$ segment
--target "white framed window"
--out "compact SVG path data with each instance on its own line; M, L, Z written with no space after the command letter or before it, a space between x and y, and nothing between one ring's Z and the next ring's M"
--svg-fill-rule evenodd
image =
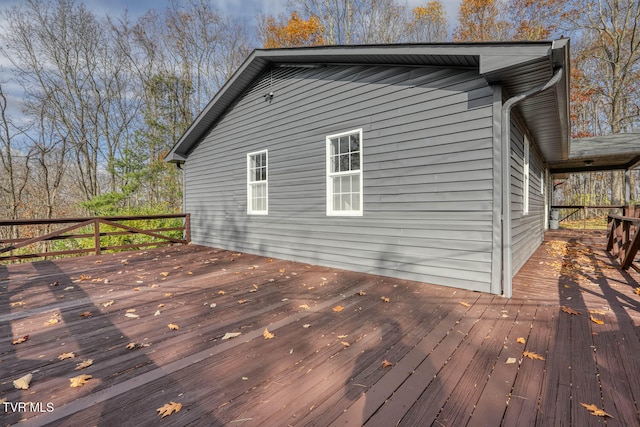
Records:
M247 214L260 215L268 215L268 150L259 151L247 154Z
M523 214L526 215L529 213L529 197L530 175L530 143L527 137L525 135L524 139L523 168L523 186L522 190L523 198Z
M327 206L326 211L327 215L340 216L361 216L363 212L363 183L362 166L363 162L362 149L362 128L332 135L326 136L327 164Z

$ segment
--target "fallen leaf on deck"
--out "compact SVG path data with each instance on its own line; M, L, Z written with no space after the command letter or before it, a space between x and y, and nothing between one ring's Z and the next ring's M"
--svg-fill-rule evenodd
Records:
M244 304L248 302L248 300L240 299L242 300L238 300L238 304Z
M286 271L285 268L280 268L279 271L280 273L284 273Z
M507 359L505 363L508 364L514 364L518 361L516 360L518 359L511 357Z
M342 306L338 305L333 308L334 313L335 312L340 312L345 308Z
M220 295L225 295L225 291L222 290L217 293Z
M46 323L45 321L44 326L47 326L57 324L59 322L58 319L54 318L50 318Z
M303 304L298 307L304 309L309 309L309 306L307 304Z
M605 324L604 323L604 321L595 317L592 315L590 315L590 320L595 323L601 325Z
M132 313L136 311L136 309L129 309L125 311L128 313Z
M591 412L592 415L604 417L612 417L612 416L603 410L597 407L596 405L592 404L586 404L581 402L580 404L584 407Z
M269 332L267 328L265 328L263 332L263 337L266 339L271 339L275 337L275 335L273 333Z
M108 307L112 305L113 305L114 301L115 300L110 300L112 301L103 302L102 305L104 307Z
M386 360L383 360L382 364L382 368L392 367L390 366L394 365L389 361L385 359Z
M167 277L169 274L169 272L161 272L160 275L164 277Z
M92 379L92 377L93 376L84 374L69 379L71 384L70 383L70 387L80 387L87 383L88 380Z
M73 370L80 370L88 367L92 365L93 363L93 359L89 359L85 361L77 364L76 368Z
M82 313L79 315L82 317L90 317L92 316L92 312L88 311L86 311Z
M179 326L175 324L170 323L170 324L167 325L170 330L178 330L179 328Z
M140 317L139 315L129 312L125 314L126 317L131 318L136 318L136 319Z
M461 301L460 304L466 307L470 307L472 305L466 302L462 301Z
M534 352L530 352L526 351L524 353L523 351L523 356L534 360L545 360L544 357L541 356Z
M342 341L341 344L346 347L350 347L350 343L346 341Z
M20 338L14 339L12 342L13 345L17 345L23 343L29 339L29 335L26 335Z
M384 302L388 302L386 303L390 302L390 299L388 297L382 296L381 299Z
M634 289L634 292L639 295L640 295L640 287L638 287Z
M357 294L360 296L365 296L366 294L367 293L363 290L360 290Z
M592 309L594 310L589 310L589 313L593 314L606 315L607 313L606 311L597 309Z
M164 297L171 297L173 294L174 293L164 293Z
M133 291L140 291L140 288L139 287L135 287L134 286Z
M305 324L304 323L303 328L308 328L312 325L310 324Z
M516 339L517 344L518 343L525 344L526 342L525 338L521 337L520 337Z
M563 312L573 315L581 315L581 312L579 312L571 308L567 307L563 305L561 308Z
M230 332L226 333L225 334L222 338L222 340L225 340L237 337L238 336L242 334L238 332L234 332L228 333Z
M156 313L155 311L154 316L158 316L162 314L161 313L160 310L156 310Z
M162 418L166 416L170 415L175 412L176 413L180 411L182 407L182 404L171 401L160 408L157 409L157 411Z
M130 350L137 348L143 348L148 347L152 344L148 343L139 343L137 344L133 342L130 343L125 346L125 347Z
M14 302L10 303L10 307L12 307L23 306L27 304L23 301L16 301L18 302Z
M78 279L78 281L85 281L91 279L91 276L89 275L81 274L81 275Z
M27 374L13 381L13 384L16 389L23 389L25 390L29 388L30 383L32 379L32 374Z
M74 286L69 286L63 289L66 291L69 290L73 290L74 288Z
M342 338L346 338L348 335L338 335L337 338L342 339Z
M75 358L75 354L72 352L67 353L65 352L58 356L59 361L60 360L63 360Z

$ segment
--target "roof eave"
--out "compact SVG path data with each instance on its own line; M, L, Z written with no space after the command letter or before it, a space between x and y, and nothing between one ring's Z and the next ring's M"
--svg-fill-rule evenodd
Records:
M386 63L390 65L422 66L437 65L442 66L446 63L454 63L476 68L489 74L497 75L503 70L540 58L549 57L551 51L555 54L553 41L536 42L445 43L429 44L333 46L273 49L257 49L253 51L202 111L176 143L164 160L170 162L184 162L197 143L260 73L271 64L331 64L364 63ZM568 126L567 137L562 148L568 155ZM560 43L559 47L563 48L567 43ZM565 61L562 53L560 60ZM565 93L564 89L558 92Z

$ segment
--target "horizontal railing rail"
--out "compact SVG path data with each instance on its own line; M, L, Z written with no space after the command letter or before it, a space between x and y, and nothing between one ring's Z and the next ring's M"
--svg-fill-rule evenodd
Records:
M576 214L583 212L579 217L583 222L583 228L587 229L587 220L591 213L604 210L620 209L627 210L627 205L551 205L551 210L562 211L558 221L560 222L571 219L576 221ZM604 216L596 215L596 217L601 218L604 223Z
M640 230L640 218L627 216L615 215L608 215L608 230L607 249L612 256L616 257L622 269L627 270L630 266L640 273L640 267L634 262L640 245L639 228Z
M105 251L113 251L176 244L190 244L190 214L179 214L95 217L39 219L0 220L0 261L9 261L34 258L43 258L67 255L80 255L92 253L98 255ZM149 228L127 225L123 222L138 221L149 222L159 220L170 220L172 219L183 219L180 225L162 225ZM66 240L78 241L78 239L92 239L92 247L60 248L52 248L50 243ZM29 228L33 231L36 226L44 227L47 232L28 237L12 237L2 238L3 235L12 235L5 230L19 230ZM147 241L128 242L124 237L119 243L103 244L103 240L113 236L128 236L139 235L147 237ZM68 225L53 231L49 231L53 225ZM21 249L40 244L40 249L22 250ZM174 236L181 233L180 237Z

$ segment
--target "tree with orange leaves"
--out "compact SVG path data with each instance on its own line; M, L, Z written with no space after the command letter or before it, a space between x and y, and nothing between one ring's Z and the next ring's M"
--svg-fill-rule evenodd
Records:
M323 37L324 30L318 19L312 15L308 20L302 19L295 10L288 19L282 16L277 20L271 16L264 18L259 28L259 34L263 41L263 48L269 48L311 46L326 44Z
M458 17L458 25L455 29L453 35L454 41L490 41L505 40L509 39L509 31L510 25L505 16L506 9L500 0L462 0L459 8Z
M562 19L564 16L565 0L510 0L509 5L509 14L514 24L514 33L512 38L516 40L544 40L552 38L554 32L558 30Z
M422 6L418 6L411 10L411 18L407 26L408 40L412 42L441 42L446 40L448 36L447 17L443 4L440 0L433 0Z

